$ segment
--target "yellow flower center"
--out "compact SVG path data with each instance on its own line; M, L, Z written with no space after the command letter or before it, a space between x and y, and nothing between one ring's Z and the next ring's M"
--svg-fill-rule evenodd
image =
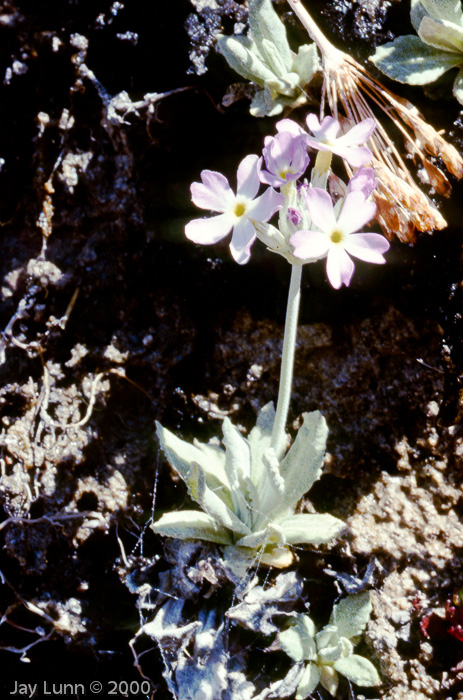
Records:
M246 209L246 208L245 204L241 203L237 203L235 206L234 211L235 216L240 217L245 213Z
M334 229L336 230L333 230L330 237L332 243L336 244L340 243L343 239L343 234L340 230Z

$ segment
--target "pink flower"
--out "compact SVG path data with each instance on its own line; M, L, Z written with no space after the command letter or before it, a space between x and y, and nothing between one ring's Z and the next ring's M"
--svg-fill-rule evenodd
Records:
M337 217L333 207L332 199L326 191L318 188L311 188L306 191L306 202L314 229L298 231L289 239L294 248L294 257L309 260L327 258L327 276L332 286L338 290L342 284L349 285L354 271L354 264L349 255L369 263L382 264L386 262L383 255L389 248L389 243L382 235L375 233L356 233L373 218L376 212L376 205L368 200L361 189L347 192L341 211Z
M294 136L287 132L282 132L273 137L266 137L263 152L267 171L263 170L260 173L260 178L263 183L276 187L280 187L288 182L299 179L304 173L310 162L305 143L305 139L298 136Z
M315 114L309 114L306 119L307 125L313 135L308 134L295 122L289 119L282 120L276 124L278 132L288 132L294 135L305 135L305 143L313 149L323 151L329 151L343 158L354 168L360 167L372 159L372 154L369 148L363 145L369 140L376 126L375 121L370 118L366 119L352 127L349 131L338 137L341 127L339 122L331 116L327 116L320 122Z
M246 264L250 257L250 249L256 238L255 229L252 221L267 222L282 204L284 200L283 196L269 187L262 195L256 198L260 184L259 173L262 159L255 155L247 155L239 165L237 173L237 195L233 192L226 177L215 171L204 170L201 174L202 183L194 182L191 186L192 201L200 208L218 212L219 216L196 219L188 223L185 228L185 235L194 242L207 245L216 243L232 232L230 247L233 258L240 264Z

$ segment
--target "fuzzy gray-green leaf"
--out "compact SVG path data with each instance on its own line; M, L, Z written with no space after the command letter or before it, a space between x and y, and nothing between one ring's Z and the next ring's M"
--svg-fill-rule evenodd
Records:
M403 83L414 85L424 85L436 80L453 67L458 66L462 63L462 54L445 52L423 43L419 37L408 35L397 37L394 41L378 47L374 55L370 59L379 69L389 77Z
M320 670L315 664L309 663L306 667L295 696L296 700L305 700L317 687L320 681Z
M287 517L278 522L280 528L287 544L306 544L319 545L328 543L331 540L339 537L342 532L346 530L346 526L344 522L328 514L297 514Z
M220 527L215 518L205 513L198 511L179 511L164 514L161 518L151 525L151 529L156 533L162 536L180 539L198 539L216 543L228 545L232 543L232 538L231 533Z
M300 86L303 87L311 82L315 74L320 69L320 64L316 45L313 43L311 44L305 44L299 47L298 53L294 56L292 70L298 74L300 78Z
M447 20L448 21L456 24L463 25L463 17L461 4L461 0L420 0L420 3L423 7L425 11L431 17L435 19Z
M336 625L339 635L350 639L362 633L366 627L372 610L371 598L368 591L362 591L360 593L349 595L334 606L330 620L330 624Z
M254 40L258 46L261 53L265 56L266 52L263 43L264 41L271 42L281 58L281 60L287 71L291 70L291 53L286 34L286 29L284 25L273 8L271 0L249 0L249 23Z
M428 17L424 17L420 25L418 32L419 37L424 43L447 52L454 53L462 53L462 63L463 61L463 28L453 23L443 20L438 20Z
M339 673L343 675L350 680L360 686L367 687L373 687L381 684L380 678L376 669L368 659L358 655L353 654L340 659L334 663L334 669Z
M283 111L283 105L277 101L274 101L270 88L266 87L264 89L258 90L251 103L250 110L251 115L256 117L275 116Z
M231 68L237 72L238 74L262 87L267 79L275 79L275 76L271 70L263 61L258 52L254 43L246 37L232 37L220 35L217 38L217 44L219 52L224 56Z
M265 472L265 468L263 462L263 454L270 448L273 426L275 418L275 411L273 403L269 402L259 412L255 426L250 432L248 436L248 442L251 453L251 476L254 483L258 486L263 480Z
M277 509L278 514L293 510L297 503L310 489L313 484L321 475L328 431L325 419L319 411L304 414L304 420L294 442L286 456L281 463L280 472L285 482L285 495Z
M299 614L296 619L295 623L291 625L288 629L280 633L278 637L278 643L281 649L297 663L304 661L310 661L316 659L317 653L315 641L314 637L316 633L315 625L309 616L304 614Z

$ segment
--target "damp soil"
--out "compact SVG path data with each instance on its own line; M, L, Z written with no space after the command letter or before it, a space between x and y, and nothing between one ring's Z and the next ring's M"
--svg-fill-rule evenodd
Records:
M246 433L254 424L258 409L276 397L289 271L287 263L257 246L245 268L233 264L226 245L198 248L184 238L184 224L197 215L188 188L204 168L224 172L233 182L237 164L247 153L258 152L276 120L251 118L246 98L224 109L221 99L237 78L215 51L210 32L247 19L243 3L108 1L22 2L0 2L1 128L0 135L1 308L0 383L0 509L0 623L1 689L6 698L18 683L36 684L44 697L44 683L125 682L149 681L150 689L139 697L170 698L155 642L137 636L138 668L129 644L153 613L140 608L140 588L155 591L174 560L148 526L153 513L188 506L186 491L165 462L155 439L155 420L184 438L205 440L219 434L226 415ZM463 697L463 644L445 622L426 628L422 621L432 613L444 621L446 603L463 584L462 406L463 386L463 287L461 207L462 185L454 181L452 199L437 202L450 225L445 231L421 235L413 247L393 241L387 265L375 269L359 263L351 287L338 292L329 287L321 262L305 269L290 426L293 436L305 411L320 409L330 428L324 475L311 491L306 506L346 520L351 532L343 541L314 553L299 551L297 570L306 580L304 594L318 623L325 624L338 591L335 573L362 579L369 566L374 609L362 649L381 671L384 685L374 690L340 686L339 697L421 700ZM334 43L362 61L381 43L409 29L407 2L332 0L312 3L315 17ZM434 127L446 130L457 149L463 145L463 116L442 85L438 96L396 84L392 88L415 103ZM224 607L231 587L202 579L190 615L207 600ZM252 681L264 667L273 681L283 661L272 662L259 650L247 673ZM306 38L282 1L277 3L295 45ZM303 120L303 107L291 116Z

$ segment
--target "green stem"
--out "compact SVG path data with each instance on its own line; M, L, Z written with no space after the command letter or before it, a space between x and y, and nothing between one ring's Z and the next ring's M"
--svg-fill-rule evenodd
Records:
M289 290L285 326L278 398L275 420L272 433L271 445L280 461L283 456L286 448L286 425L291 395L296 340L300 299L300 286L302 270L302 264L298 265L292 265L290 286Z

